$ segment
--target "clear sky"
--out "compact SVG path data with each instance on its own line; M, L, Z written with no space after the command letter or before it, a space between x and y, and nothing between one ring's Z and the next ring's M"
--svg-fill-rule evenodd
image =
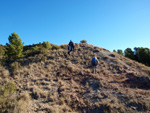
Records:
M150 0L0 0L0 44L4 45L8 42L8 38L11 33L16 32L20 37L25 44L25 45L34 44L45 41L49 41L51 43L60 45L61 44L67 44L71 40L76 43L78 43L84 39L90 44L101 47L107 49L111 51L119 49L125 50L128 47L132 48L137 47L146 47L150 48Z

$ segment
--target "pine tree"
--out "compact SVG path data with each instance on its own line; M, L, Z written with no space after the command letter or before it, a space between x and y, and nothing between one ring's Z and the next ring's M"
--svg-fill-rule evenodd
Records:
M16 59L23 56L22 52L23 50L23 46L24 42L23 44L21 39L20 39L18 34L14 32L14 33L11 34L8 39L9 41L7 55L9 59Z
M118 54L123 55L123 51L120 49L118 49L117 52Z
M134 57L134 53L131 48L127 48L127 50L126 48L124 52L125 56L126 57L127 57L133 60L136 59Z

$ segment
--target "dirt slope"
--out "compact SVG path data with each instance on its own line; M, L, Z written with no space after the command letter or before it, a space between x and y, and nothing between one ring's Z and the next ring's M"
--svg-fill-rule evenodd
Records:
M26 107L26 112L37 113L61 113L65 112L92 113L115 113L119 112L124 113L150 112L150 68L146 66L114 53L111 52L102 48L96 47L92 45L84 44L76 44L75 51L68 55L67 50L63 49L50 51L45 54L36 55L33 57L25 58L19 62L21 65L21 69L13 73L10 72L6 69L1 68L1 75L10 75L13 77L1 78L1 81L5 79L13 81L16 85L17 91L21 94L25 93L31 95ZM96 54L99 60L99 64L97 70L97 74L92 74L91 60L94 54ZM42 56L48 59L45 62L41 61Z

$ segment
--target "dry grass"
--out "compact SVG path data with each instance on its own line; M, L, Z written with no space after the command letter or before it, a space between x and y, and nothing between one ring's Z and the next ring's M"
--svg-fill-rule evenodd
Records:
M16 106L15 107L14 112L17 113L24 113L28 112L29 108L29 103L31 99L29 94L26 92L24 93L19 95L18 101Z
M150 92L148 88L149 88L149 80L150 71L149 67L147 67L141 64L119 55L115 53L112 53L107 50L84 43L80 43L75 45L75 51L71 52L71 56L67 54L66 45L62 45L60 50L60 47L53 47L53 50L46 53L34 55L12 64L11 68L12 70L10 70L5 67L0 66L0 81L5 81L6 83L9 79L13 81L16 87L17 92L16 97L15 112L29 112L36 113L34 112L43 113L55 113L76 112L81 113L92 112L113 113L122 112L120 113L141 112L149 112L150 107L149 96ZM91 60L94 54L96 54L99 60L99 64L97 67L97 74L93 74L92 71ZM16 76L10 76L13 70L15 75ZM21 68L18 68L20 64Z
M4 83L2 87L0 87L0 109L1 107L0 112L3 113L7 113L5 112L14 113L12 112L17 113L23 113L27 112L28 106L28 102L30 101L30 97L28 93L23 94L19 94L19 96L17 91L16 93L16 88L14 83L8 82L9 83Z
M0 68L0 77L4 78L9 76L9 71L3 67L1 65Z

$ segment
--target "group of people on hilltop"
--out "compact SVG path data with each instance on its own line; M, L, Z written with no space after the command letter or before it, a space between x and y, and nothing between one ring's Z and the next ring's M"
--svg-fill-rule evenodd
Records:
M98 61L98 60L96 56L96 53L92 59L93 72L96 73L96 69L99 62ZM70 56L70 52L73 51L74 51L74 44L72 40L71 39L68 45L68 53Z

